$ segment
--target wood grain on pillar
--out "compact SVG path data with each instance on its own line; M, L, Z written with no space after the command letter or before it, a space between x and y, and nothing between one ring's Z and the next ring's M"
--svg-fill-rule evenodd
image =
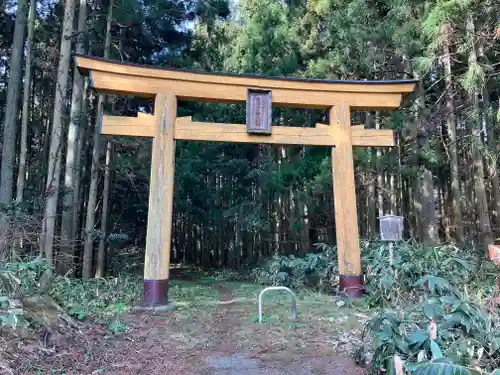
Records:
M174 180L175 148L175 142L174 138L177 106L177 99L173 94L165 93L158 93L155 99L155 133L153 141L148 216L144 273L144 305L163 305L167 303L168 282L170 258L172 226Z
M335 216L340 282L340 289L352 295L358 295L362 292L359 237L355 187L352 135L349 106L345 104L338 104L330 108L330 125L338 128L338 140L332 151L332 166Z

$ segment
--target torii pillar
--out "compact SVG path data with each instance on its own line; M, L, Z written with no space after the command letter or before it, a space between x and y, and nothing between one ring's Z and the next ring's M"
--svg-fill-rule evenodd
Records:
M146 250L144 268L144 306L158 306L166 305L168 301L168 286L171 243L173 208L174 177L175 165L175 142L174 137L177 107L177 98L171 93L158 93L155 98L155 134L153 141L149 199L146 244Z
M330 126L339 128L337 144L332 149L332 171L334 204L339 276L339 291L345 291L349 296L358 297L362 294L363 288L360 254L358 223L355 188L355 181L353 157L352 130L349 105L339 104L331 107L329 114Z

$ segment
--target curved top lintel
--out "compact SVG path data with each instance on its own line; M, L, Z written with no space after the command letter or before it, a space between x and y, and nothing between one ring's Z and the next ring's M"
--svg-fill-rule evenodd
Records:
M151 97L162 91L172 92L181 99L215 102L240 103L246 101L246 88L265 88L273 91L273 104L280 106L319 108L327 108L333 104L342 102L355 109L384 109L397 108L400 104L402 96L414 90L415 80L383 81L337 81L301 78L271 77L248 75L197 72L124 63L100 58L76 55L75 60L80 73L85 76L91 76L93 85L99 91L105 93L113 93Z

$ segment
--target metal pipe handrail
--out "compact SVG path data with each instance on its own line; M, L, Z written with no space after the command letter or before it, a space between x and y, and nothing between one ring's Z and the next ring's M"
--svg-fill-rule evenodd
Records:
M281 286L274 286L270 287L267 287L262 290L259 295L258 300L259 323L262 323L262 298L265 293L269 291L276 290L283 290L289 292L289 293L292 297L292 320L296 320L297 318L296 307L296 296L294 292L292 290L287 287Z

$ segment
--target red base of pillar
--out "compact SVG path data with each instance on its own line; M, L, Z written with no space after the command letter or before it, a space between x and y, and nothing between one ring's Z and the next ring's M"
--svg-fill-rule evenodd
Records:
M144 280L144 294L143 305L150 307L167 305L168 301L168 278L163 280Z
M340 275L339 286L339 291L346 293L349 298L355 298L353 299L361 298L363 295L365 290L363 284L362 275Z

